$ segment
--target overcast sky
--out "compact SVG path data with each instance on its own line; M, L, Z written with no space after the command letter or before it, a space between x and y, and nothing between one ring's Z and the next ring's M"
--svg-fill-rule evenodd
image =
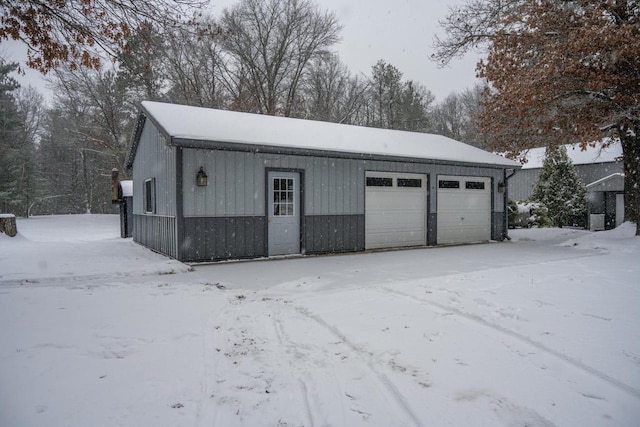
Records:
M436 95L438 102L452 92L457 92L470 87L476 83L475 68L478 56L471 53L461 59L454 60L448 67L440 68L430 58L434 34L442 32L437 22L447 15L449 6L461 3L463 0L316 0L319 6L336 13L343 27L342 40L335 48L343 61L353 73L363 73L370 76L371 67L380 59L395 66L404 74L404 78L419 82ZM24 62L26 49L18 42L1 41L0 52L7 60ZM31 84L43 92L46 86L38 73L27 69L27 75L18 77L19 83L25 86ZM212 0L210 8L215 16L219 16L223 8L233 5L238 0Z

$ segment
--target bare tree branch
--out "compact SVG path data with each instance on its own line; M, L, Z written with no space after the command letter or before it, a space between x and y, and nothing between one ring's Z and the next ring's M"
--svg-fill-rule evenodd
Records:
M7 39L21 40L29 46L27 66L45 73L65 63L72 69L80 67L99 68L103 57L116 61L119 53L126 45L126 39L133 30L145 22L152 22L160 24L164 27L181 27L187 22L206 4L206 0L5 0L0 0L0 9L2 13L0 20L0 40Z

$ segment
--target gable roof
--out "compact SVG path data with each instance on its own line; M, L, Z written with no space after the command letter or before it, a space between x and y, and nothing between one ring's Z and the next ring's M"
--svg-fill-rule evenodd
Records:
M572 145L565 145L569 157L574 165L616 162L618 158L622 156L622 147L620 141L618 140L603 149L599 143L595 147L587 146L586 150L582 150L578 144ZM543 163L546 156L545 151L545 146L528 150L522 153L522 157L528 161L522 165L522 169L533 169L542 168Z
M503 157L440 135L373 128L316 121L237 112L148 101L141 103L142 114L152 120L171 140L170 144L178 146L195 146L201 148L217 148L221 144L230 149L250 146L257 150L275 151L282 149L309 154L320 152L364 157L375 156L480 164L508 168L520 168L519 164ZM139 132L134 131L129 163L132 163Z

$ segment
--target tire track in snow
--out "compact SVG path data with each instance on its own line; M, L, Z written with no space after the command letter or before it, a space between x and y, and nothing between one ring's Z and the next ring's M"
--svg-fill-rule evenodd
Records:
M214 389L211 382L216 380L217 373L216 346L216 331L220 328L218 320L227 318L231 307L223 309L217 316L208 320L205 325L203 336L202 352L203 364L203 377L201 380L201 398L197 405L196 421L198 427L214 427L218 424L216 406L213 400L214 394Z
M287 335L284 330L283 322L280 318L280 310L275 308L272 312L273 325L279 346L283 348L287 349L281 358L289 358L289 351L293 351L295 355L294 360L298 360L302 355L298 348L298 345L291 339ZM315 426L313 414L314 405L309 393L309 383L302 378L299 378L298 384L304 398L305 414L308 423L311 427ZM341 404L341 411L344 420L344 406ZM290 361L290 365L295 362ZM333 407L334 411L337 409Z
M337 338L348 347L350 351L365 361L365 365L368 369L382 386L382 387L407 417L412 421L415 426L422 426L420 419L412 409L402 394L385 374L378 372L374 366L372 361L374 354L360 348L352 342L341 332L334 326L329 324L319 316L310 312L305 307L295 306L294 308L297 312L321 326Z
M304 400L306 414L310 427L314 427L314 423L312 415L311 407L307 385L304 381L305 380L300 379L299 381L300 389L301 389Z
M230 303L214 316L213 316L206 322L203 337L202 355L203 361L203 377L201 381L201 400L197 403L196 422L198 427L215 427L220 424L224 427L226 426L226 419L221 419L221 408L219 402L217 402L219 391L216 383L220 380L220 363L223 361L221 349L225 346L224 340L225 332L228 328L229 323L234 323L229 319L236 319L238 315L244 308L233 303L233 296L228 296ZM220 381L226 382L226 378Z
M275 333L280 347L291 347L292 345L289 339L287 339L283 329L282 322L279 317L279 310L274 310L272 316ZM302 379L297 380L304 399L305 413L308 424L312 427L315 425L312 414L311 405L307 383Z
M202 426L215 427L216 422L215 417L215 410L212 410L212 391L210 382L215 370L215 362L211 361L214 356L213 331L213 322L210 320L205 323L205 325L202 342L203 377L201 380L201 397L199 402L197 402L196 421L198 426Z
M532 339L511 330L490 322L480 316L464 312L455 308L441 304L431 300L417 297L397 290L383 286L376 289L386 294L403 298L421 305L426 305L439 311L455 315L475 325L481 326L492 331L516 340L560 360L589 375L607 383L615 388L636 399L640 400L640 390L630 386L570 356L553 349Z

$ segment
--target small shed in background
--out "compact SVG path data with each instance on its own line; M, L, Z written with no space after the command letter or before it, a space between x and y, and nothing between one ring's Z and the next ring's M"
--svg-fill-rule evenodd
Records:
M579 179L586 185L588 205L588 211L586 228L593 230L602 230L614 228L623 222L624 212L624 184L622 154L622 148L619 141L603 141L605 148L600 143L595 147L588 146L586 150L581 150L578 145L566 145L567 153L573 164ZM529 149L523 156L527 161L520 170L509 181L509 198L514 201L520 201L528 199L532 194L541 172L546 153L544 147Z
M118 197L120 201L120 214L121 236L123 238L133 237L133 180L125 180L119 182L118 189Z
M121 238L133 237L133 227L134 223L133 218L133 180L119 180L119 170L114 168L111 175L112 181L112 204L119 204L119 206Z
M583 152L578 145L566 145L567 153L573 164L580 180L586 185L595 182L612 174L623 172L622 149L620 142L616 141L605 148L588 146ZM545 147L531 149L521 155L526 162L521 168L509 181L509 198L514 201L526 200L530 197L541 173L543 163L546 156Z

